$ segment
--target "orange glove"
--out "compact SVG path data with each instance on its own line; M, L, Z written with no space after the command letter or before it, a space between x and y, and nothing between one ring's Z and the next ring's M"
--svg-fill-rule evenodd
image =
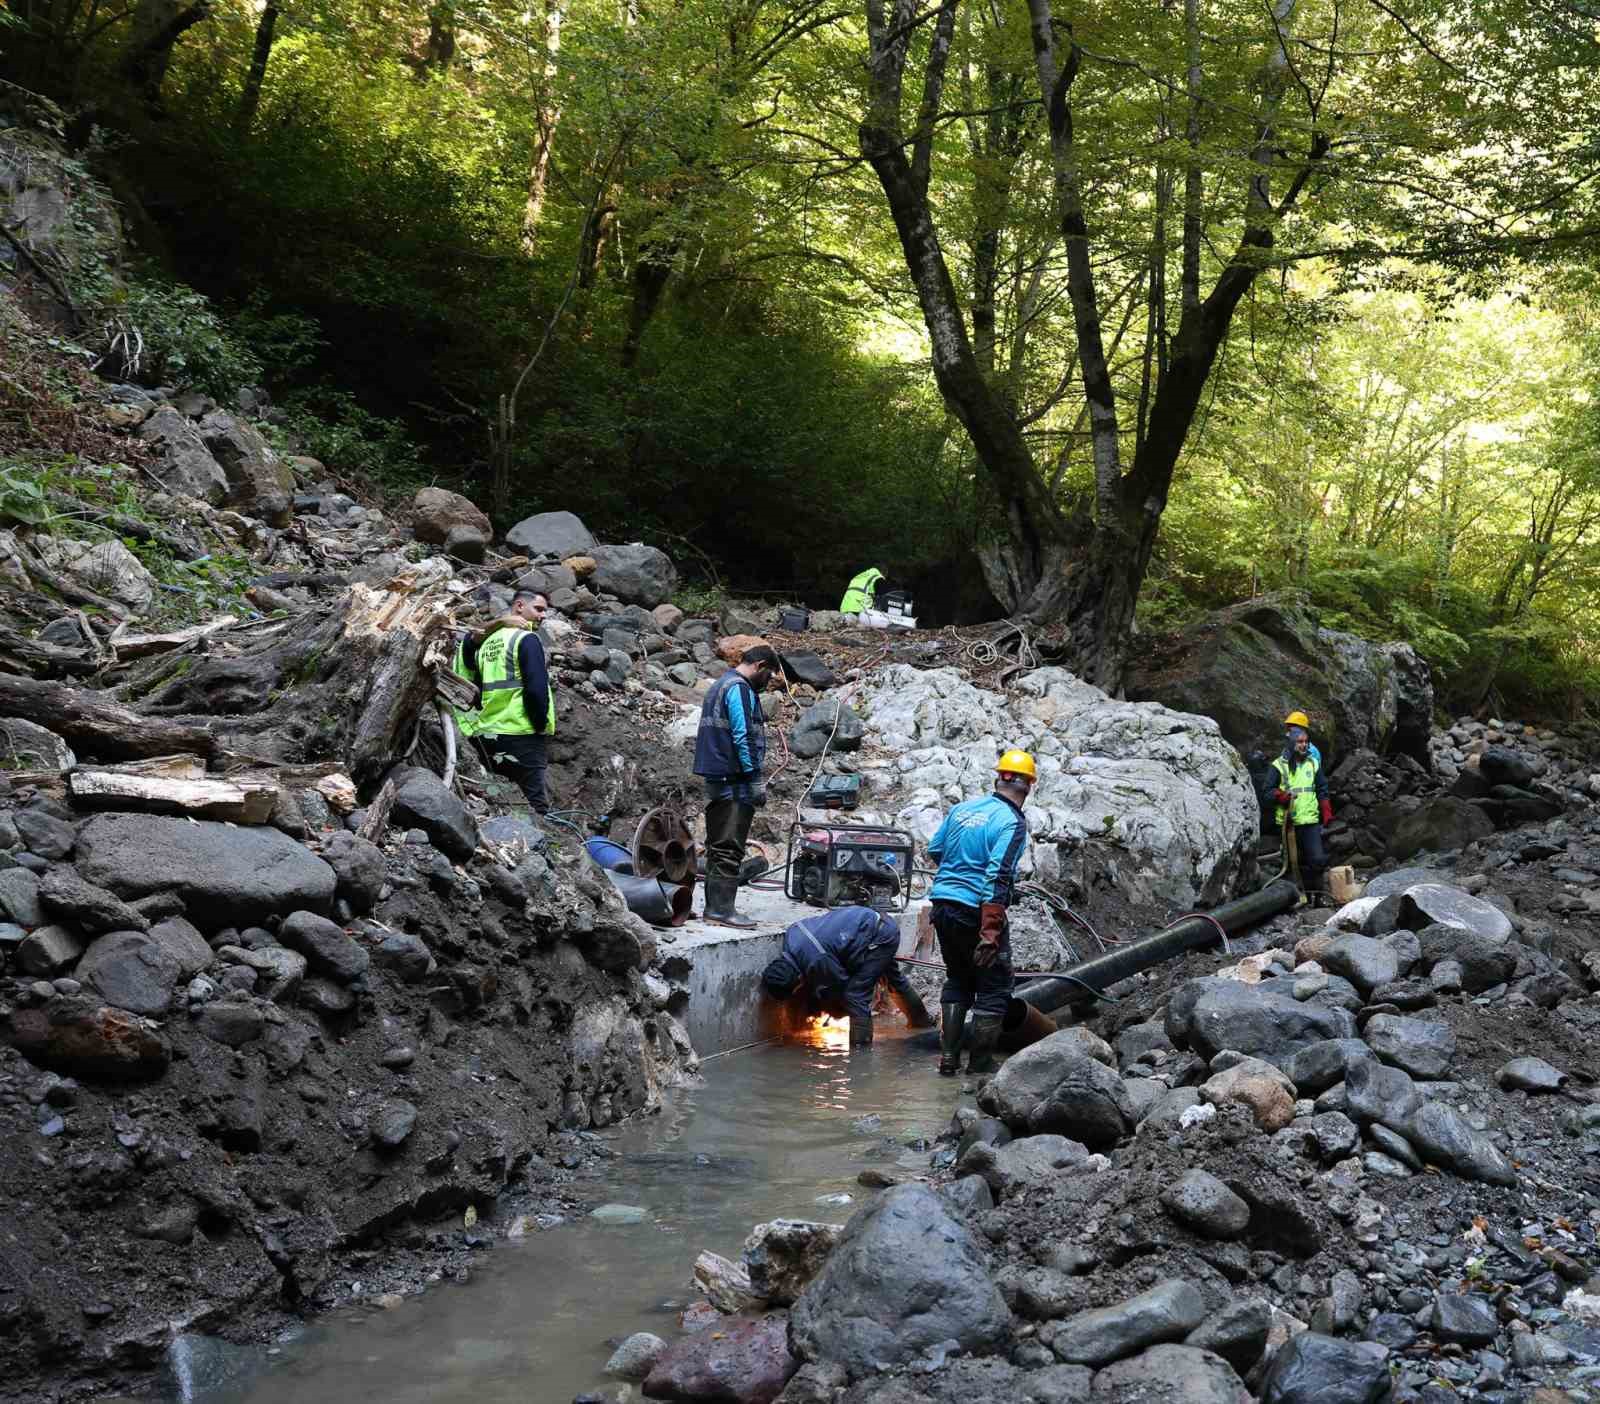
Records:
M1004 905L994 902L986 902L980 906L979 942L973 955L974 963L980 967L986 967L993 963L999 954L1003 937L1006 929L1007 911Z
M1333 821L1333 813L1331 802L1326 799L1320 800L1320 817L1322 824L1327 825Z

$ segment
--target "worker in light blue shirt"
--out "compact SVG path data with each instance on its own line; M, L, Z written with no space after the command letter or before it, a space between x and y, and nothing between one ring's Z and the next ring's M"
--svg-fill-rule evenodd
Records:
M1017 866L1027 844L1027 827L1021 810L1038 777L1034 758L1022 750L1009 750L999 759L994 794L953 807L927 846L928 855L939 865L930 893L933 923L947 972L941 999L941 1076L955 1076L959 1069L965 1018L971 1010L974 1024L968 1048L968 1073L989 1072L1014 983L1009 941L1008 910L1013 896Z

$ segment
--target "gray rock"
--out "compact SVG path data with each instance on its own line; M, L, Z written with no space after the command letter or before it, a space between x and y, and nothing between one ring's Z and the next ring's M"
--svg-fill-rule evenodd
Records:
M77 764L77 758L63 739L46 728L20 718L0 718L0 752L4 753L11 765L24 769L62 773L71 769ZM8 815L2 827L7 831L0 838L0 848L14 848L20 840Z
M1495 1076L1498 1084L1504 1090L1519 1090L1536 1093L1558 1092L1567 1080L1568 1076L1541 1058L1525 1056L1510 1060L1498 1069Z
M176 957L147 933L130 931L104 934L92 943L77 966L75 977L108 1004L141 1015L161 1015L169 1009L174 988L184 976Z
M834 699L825 699L805 709L789 734L789 745L796 755L808 759L817 758L826 748L830 753L855 751L860 748L866 728L860 717L846 705Z
M638 604L648 609L665 602L677 585L677 571L670 559L658 549L639 543L622 545L600 545L587 552L596 560L596 568L589 583L593 589L613 594L626 603Z
M1441 1294L1435 1298L1428 1326L1437 1340L1470 1346L1484 1346L1493 1343L1499 1329L1498 1317L1492 1303L1482 1296Z
M1464 983L1464 971L1461 962L1452 959L1438 961L1429 973L1429 984L1436 995L1447 995L1461 993Z
M1571 1358L1568 1348L1548 1336L1530 1332L1516 1332L1511 1335L1511 1361L1517 1368L1527 1370L1539 1369L1564 1363Z
M297 993L297 1005L324 1017L336 1019L351 1012L355 1006L355 997L350 990L322 976L305 979Z
M482 563L492 538L490 534L473 525L462 523L451 528L443 544L445 554L457 560L469 563Z
M1540 773L1528 759L1514 751L1502 746L1490 746L1479 755L1478 769L1489 785L1507 785L1527 789Z
M342 830L329 835L322 848L322 857L334 871L336 878L336 895L349 903L352 911L361 916L370 912L376 904L386 878L385 861L381 850L366 840Z
M1210 980L1194 1006L1186 1028L1190 1046L1208 1061L1224 1048L1281 1064L1307 1045L1325 1040L1352 1037L1355 1032L1354 1020L1347 1011L1301 1002L1288 995L1273 993L1233 980Z
M1378 1122L1402 1133L1423 1101L1411 1079L1403 1070L1370 1059L1351 1062L1344 1083L1346 1107L1349 1115L1359 1122Z
M332 907L336 876L326 863L277 829L137 814L100 814L89 820L79 835L77 865L82 876L129 900L169 891L182 898L188 917L206 929L254 924L272 915L298 910L325 911Z
M1140 1129L1160 1133L1169 1132L1177 1127L1183 1112L1190 1107L1201 1104L1202 1099L1196 1087L1180 1087L1166 1092L1146 1113L1140 1120Z
M196 1017L196 1025L205 1036L227 1046L237 1048L260 1037L266 1024L262 1010L252 1003L240 1001L216 1001L203 1005Z
M950 1183L941 1187L940 1192L963 1218L971 1222L994 1207L995 1199L987 1181L980 1175L975 1173L964 1175Z
M40 900L40 880L34 873L23 868L8 868L0 872L0 913L25 928L31 929L45 924L45 913Z
M1514 1184L1516 1178L1511 1164L1487 1136L1474 1130L1462 1115L1449 1105L1438 1101L1426 1101L1401 1125L1384 1122L1401 1133L1429 1162L1451 1170L1464 1177L1504 1185Z
M978 1142L968 1147L955 1168L963 1176L980 1176L997 1198L1003 1199L1028 1186L1054 1181L1063 1171L1081 1166L1088 1156L1086 1148L1079 1142L1057 1135L1038 1135L1015 1140L1003 1145Z
M72 868L63 865L54 867L45 874L39 885L39 901L55 917L70 922L91 936L117 930L146 930L150 924L147 918L103 887L87 882Z
M369 1129L375 1143L383 1149L392 1151L398 1149L412 1133L417 1119L417 1108L409 1102L402 1099L394 1099L383 1103L369 1119Z
M1383 1312L1375 1315L1364 1330L1362 1339L1382 1345L1392 1350L1403 1350L1415 1342L1420 1332L1410 1317L1396 1312Z
M1311 1331L1295 1334L1279 1349L1262 1383L1260 1404L1378 1404L1389 1397L1391 1384L1387 1348L1369 1341L1344 1341Z
M24 807L12 815L14 825L24 845L39 857L53 861L62 860L69 856L75 846L76 834L71 825L41 810Z
M1115 1041L1115 1050L1119 1066L1125 1073L1147 1052L1171 1052L1173 1045L1162 1024L1157 1021L1131 1025L1120 1032Z
M1301 1048L1286 1063L1284 1069L1301 1095L1314 1097L1345 1079L1349 1062L1359 1059L1370 1059L1374 1054L1361 1038L1345 1038L1320 1041Z
M1359 1143L1360 1133L1355 1123L1345 1114L1335 1109L1315 1114L1306 1120L1307 1131L1320 1159L1326 1164L1347 1157Z
M671 666L667 670L668 677L676 684L687 687L695 685L699 678L699 669L695 664L688 662L681 662Z
M1456 1053L1456 1038L1447 1024L1387 1014L1378 1014L1369 1019L1363 1031L1366 1042L1383 1062L1400 1068L1416 1079L1435 1080L1443 1078L1452 1066Z
M170 1065L171 1049L146 1021L122 1009L105 1007L88 997L53 1000L48 1007L13 1010L7 1039L34 1065L88 1081L122 1084L158 1079Z
M274 944L249 948L222 946L217 949L218 958L250 969L257 975L257 990L263 998L280 1003L291 1002L301 986L307 970L307 962L304 956L283 946Z
M87 942L74 931L61 926L51 925L38 928L17 944L15 959L18 969L27 974L50 977L62 974L73 967L87 948Z
M1424 964L1433 967L1446 962L1454 963L1459 969L1459 987L1470 993L1477 993L1508 981L1515 972L1517 959L1516 948L1510 938L1485 934L1442 923L1422 927L1417 933Z
M426 832L432 844L454 861L465 862L475 852L479 836L476 822L451 790L433 772L420 768L407 768L391 775L396 787L392 821L399 826L419 828Z
M412 933L392 932L383 937L375 955L378 964L393 971L404 983L413 984L426 977L436 967L431 953L422 938Z
M197 929L183 917L169 917L148 928L150 936L164 947L178 964L182 977L186 979L209 968L215 960L215 954Z
M952 1339L964 1351L983 1354L1001 1347L1010 1335L1011 1314L988 1272L979 1243L934 1192L918 1184L889 1188L850 1219L835 1251L793 1308L788 1326L792 1346L806 1361L834 1361L855 1378L911 1361L930 1347Z
M197 429L205 446L225 475L227 490L224 501L228 505L273 527L286 527L292 519L295 484L292 470L282 461L256 428L225 410L214 409L201 419Z
M1142 1294L1109 1307L1080 1313L1057 1329L1050 1346L1062 1362L1103 1366L1158 1343L1178 1341L1199 1325L1206 1315L1203 1299L1193 1284L1178 1278L1161 1283Z
M1243 1233L1249 1223L1250 1207L1218 1179L1202 1169L1192 1167L1177 1182L1163 1190L1160 1201L1176 1218L1204 1236L1216 1239L1231 1239Z
M1016 1130L1065 1135L1092 1148L1111 1146L1132 1130L1136 1120L1133 1104L1119 1075L1085 1053L1084 1045L1071 1030L1061 1030L1011 1056L979 1096L980 1105Z
M1421 1171L1422 1163L1415 1150L1404 1137L1379 1123L1374 1122L1368 1126L1366 1134L1380 1153L1413 1171Z
M346 985L366 974L370 964L369 953L333 922L309 912L297 912L284 920L278 933L282 944L304 956L310 969Z
M505 543L528 557L553 556L562 560L574 556L591 554L596 545L595 537L575 514L564 510L541 513L522 519L506 533Z
M1409 866L1379 875L1366 882L1363 889L1363 898L1384 898L1392 895L1397 896L1417 885L1447 882L1453 874L1437 868L1416 866Z
M1387 850L1388 857L1402 860L1424 851L1440 853L1459 849L1494 832L1494 824L1481 808L1453 795L1437 795L1400 819L1391 834Z
M1272 1306L1261 1298L1237 1299L1210 1315L1185 1338L1184 1344L1222 1356L1240 1375L1246 1374L1260 1359L1265 1349L1272 1321Z
M1219 1356L1187 1344L1159 1344L1130 1359L1121 1360L1099 1371L1093 1379L1093 1404L1251 1404L1251 1396L1228 1363Z
M1514 932L1509 918L1495 906L1458 888L1435 882L1418 884L1405 889L1402 895L1401 925L1418 932L1435 924L1454 926L1497 941L1508 940Z
M1391 947L1368 936L1348 934L1339 937L1328 946L1319 959L1319 963L1329 972L1345 977L1365 993L1395 980L1399 973L1398 955Z
M650 1332L636 1332L624 1339L605 1364L605 1372L613 1377L633 1381L641 1381L647 1377L667 1348L667 1342Z
M153 446L158 457L153 472L169 491L202 500L216 507L228 493L228 478L196 430L184 415L170 405L163 405L147 418L138 430L138 437Z

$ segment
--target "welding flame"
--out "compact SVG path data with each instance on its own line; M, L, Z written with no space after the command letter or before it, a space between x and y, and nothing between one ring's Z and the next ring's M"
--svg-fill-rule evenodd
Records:
M830 1050L849 1050L849 1019L838 1019L825 1015L818 1015L807 1021L802 1031L803 1041L814 1047Z

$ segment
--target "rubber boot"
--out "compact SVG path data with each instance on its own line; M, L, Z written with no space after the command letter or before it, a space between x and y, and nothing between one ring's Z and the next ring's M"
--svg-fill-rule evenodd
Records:
M757 923L751 919L739 915L735 909L737 890L737 879L718 878L712 879L708 878L705 885L705 898L704 919L711 923L737 929L754 929Z
M864 1017L851 1016L849 1021L850 1025L849 1036L849 1046L852 1050L870 1047L873 1041L873 1018L870 1014Z
M960 1055L965 1021L969 1006L958 1003L943 1003L941 1007L941 1058L938 1070L940 1076L954 1077L959 1073Z
M925 1029L933 1027L934 1021L920 997L914 989L906 993L890 991L890 999L900 1010L911 1027L915 1029Z
M969 1048L967 1071L971 1076L990 1073L994 1066L994 1051L1001 1032L1002 1018L993 1016L974 1016Z

